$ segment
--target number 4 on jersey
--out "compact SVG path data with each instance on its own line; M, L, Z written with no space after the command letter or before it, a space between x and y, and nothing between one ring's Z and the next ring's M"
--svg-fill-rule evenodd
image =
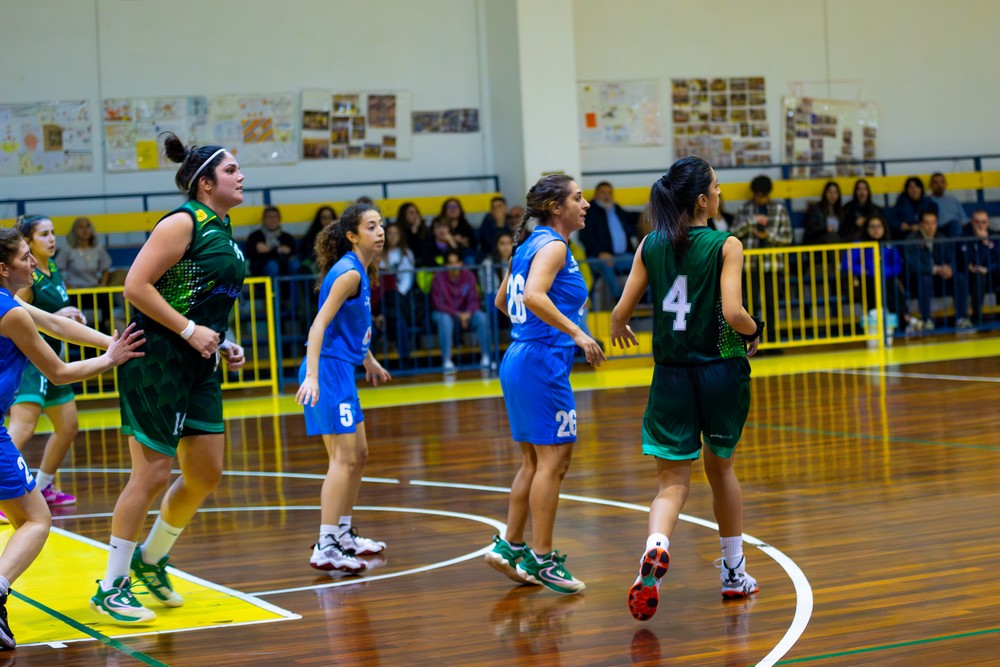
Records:
M692 304L688 302L687 291L687 275L678 275L662 302L661 307L664 312L674 313L675 317L673 328L674 331L686 331L686 317L692 308Z

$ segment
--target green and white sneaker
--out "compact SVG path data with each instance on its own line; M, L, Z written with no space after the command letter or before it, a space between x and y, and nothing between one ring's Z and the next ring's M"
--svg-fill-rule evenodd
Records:
M146 563L142 557L141 548L137 546L133 553L130 567L135 583L144 585L157 600L167 607L179 607L183 605L183 599L174 591L168 575L165 570L169 556L164 556L155 564Z
M104 591L99 579L97 593L90 599L90 605L93 610L101 614L110 616L113 621L126 624L143 623L156 619L156 614L143 606L137 601L131 590L131 583L128 576L116 578L110 590Z
M567 595L577 593L585 589L585 584L581 581L574 578L564 566L566 556L553 551L539 559L530 548L525 547L523 559L516 565L517 573L530 582L542 585L555 592Z
M527 549L525 545L515 547L498 535L494 535L493 540L495 544L493 550L485 554L486 563L513 581L522 584L531 583L519 573L516 567L518 561L524 558Z

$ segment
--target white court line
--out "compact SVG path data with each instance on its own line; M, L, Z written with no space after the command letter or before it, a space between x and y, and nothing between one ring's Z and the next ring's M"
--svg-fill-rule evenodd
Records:
M742 537L744 542L753 545L770 557L783 568L792 582L796 592L796 610L791 623L785 634L775 647L756 665L759 667L771 667L790 650L802 635L811 617L813 606L813 597L812 590L807 578L795 562L779 550L750 535L744 533ZM560 494L560 498L579 502L616 507L648 513L649 507L618 501L567 494ZM491 491L499 488L495 487L465 484L456 484L411 480L412 485L448 488L456 487L466 489ZM709 528L715 531L720 530L716 523L681 513L678 518L684 521ZM501 489L508 494L510 489Z
M986 376L976 376L920 373L897 371L860 369L833 369L828 372L843 374L871 376L882 376L898 378L907 378L937 380L945 380L963 382L975 382L1000 383L1000 377Z
M208 581L186 572L180 570L168 565L167 570L172 576L192 582L212 590L218 591L281 617L276 619L266 619L254 621L236 622L214 625L130 633L126 634L114 634L115 639L131 637L162 635L177 633L277 622L302 619L301 615L291 612L266 601L255 598L248 594ZM66 537L109 552L110 547L95 540L52 525L50 531ZM58 648L64 647L68 644L96 640L89 636L76 639L61 640L54 642L39 642L19 645L20 647L43 646ZM110 517L110 513L89 515L68 515L54 518L60 519L92 517Z
M776 562L788 575L796 591L796 609L791 624L783 637L765 657L757 663L757 667L773 667L799 639L807 626L813 610L813 593L807 578L798 566L782 552L751 535L743 534L743 541L756 547ZM443 561L403 571L379 575L346 579L324 584L243 594L221 586L216 587L237 597L247 595L247 601L258 604L251 596L261 596L349 585L419 573L444 567L480 556L491 550L493 546L487 546L474 552ZM487 524L493 527L502 535L505 530L506 524L484 516L438 510L391 507L357 506L358 511L389 511L435 515L467 519ZM560 493L561 499L620 508L648 513L648 507L626 502ZM474 490L509 493L509 488L483 485L437 482L422 480L410 480L409 484L417 486ZM199 512L210 512L318 510L319 506L255 506L234 508L201 508ZM225 475L241 476L278 477L287 476L322 480L323 475L309 475L297 473L260 473L241 471L224 471ZM717 523L681 513L678 519L718 531ZM110 513L85 515L63 515L52 519L107 517ZM68 536L108 549L108 547L88 538L63 531ZM397 480L381 478L363 478L388 483L401 483ZM78 472L109 472L101 469L74 469ZM217 586L206 581L204 585Z

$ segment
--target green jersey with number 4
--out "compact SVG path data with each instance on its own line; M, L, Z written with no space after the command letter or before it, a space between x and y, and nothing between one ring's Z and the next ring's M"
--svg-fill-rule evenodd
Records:
M689 228L690 246L679 259L665 234L655 231L646 236L642 248L642 259L648 274L654 312L653 351L655 363L673 365L698 365L723 359L746 356L745 344L740 336L726 321L722 313L721 291L722 247L730 234L700 226Z

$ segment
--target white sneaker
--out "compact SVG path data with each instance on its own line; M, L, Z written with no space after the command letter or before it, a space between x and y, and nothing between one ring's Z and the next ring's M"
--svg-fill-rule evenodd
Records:
M319 570L328 571L337 570L348 573L359 573L366 569L366 563L357 558L351 553L346 552L336 541L329 541L322 546L314 545L310 563L311 567Z
M720 567L722 571L720 576L722 584L721 592L723 597L729 599L745 598L759 591L757 581L751 576L741 569L745 562L745 556L735 568L730 568L724 559L718 559L715 567Z
M935 324L933 320L929 318L924 321L922 327L922 331L933 331L935 328Z
M956 327L958 330L967 332L973 329L973 325L972 321L968 318L959 318L956 323Z
M480 362L480 367L486 369L490 368L491 364L490 359L488 355L482 355Z
M343 533L337 539L340 547L347 552L357 555L365 555L378 553L382 551L386 548L386 542L376 541L359 535L356 529L352 527L349 531Z
M445 360L442 367L444 372L447 373L455 372L456 368L455 364L450 360Z

